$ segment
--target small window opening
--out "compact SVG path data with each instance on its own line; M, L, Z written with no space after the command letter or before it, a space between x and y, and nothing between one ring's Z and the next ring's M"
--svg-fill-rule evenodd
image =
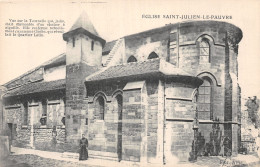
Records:
M158 55L154 52L150 53L150 55L148 57L148 59L151 59L158 58Z
M75 47L75 37L72 38L73 47Z
M42 125L46 125L47 121L47 100L45 99L43 100L42 101L42 116L40 121Z
M92 41L91 44L91 49L93 52L94 48L94 41Z
M24 118L23 123L24 125L28 125L28 104L26 101L24 104L23 102L24 108Z
M134 56L130 56L127 61L127 63L133 62L137 62L137 60Z
M97 100L99 115L100 115L99 119L100 117L100 120L104 120L104 116L105 104L104 98L100 96Z

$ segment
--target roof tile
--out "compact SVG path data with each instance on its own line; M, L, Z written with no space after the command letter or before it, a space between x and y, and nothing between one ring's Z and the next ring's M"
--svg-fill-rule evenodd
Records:
M112 50L117 40L112 41L108 42L107 42L104 47L102 51L104 53L106 53Z
M86 81L95 81L108 79L125 77L141 75L155 73L160 73L169 76L175 76L179 75L186 76L192 76L192 75L178 68L176 68L171 64L161 59L157 58L155 59L151 59L146 61L140 62L133 62L105 68L101 71L99 71L91 75L86 78ZM167 68L168 69L170 70L168 72Z
M5 97L14 96L22 95L27 94L43 92L52 90L65 89L66 83L65 79L61 79L63 80L59 80L47 82L38 82L27 84L22 86L8 91Z

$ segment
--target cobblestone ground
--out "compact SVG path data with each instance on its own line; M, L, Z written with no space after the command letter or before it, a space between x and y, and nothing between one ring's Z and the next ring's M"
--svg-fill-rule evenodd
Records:
M0 167L99 167L90 165L82 164L75 162L63 161L45 158L40 157L35 155L27 154L23 155L11 155L7 158L1 161L0 163Z
M0 161L0 167L99 167L101 166L83 164L75 162L57 160L46 158L42 158L42 157L30 154L23 154L21 155L11 155L3 161L4 160ZM188 164L181 164L178 166L183 166L188 167L186 166L192 167L192 166L196 167L200 166L203 167L259 167L260 163L247 164L242 162L234 161L231 159L225 159L217 157L198 157L198 159L196 162Z
M227 157L222 158L214 156L210 157L198 157L198 160L193 164L200 166L218 167L260 167L260 165L259 161L254 163L247 163L243 161L238 161L231 158L225 158Z

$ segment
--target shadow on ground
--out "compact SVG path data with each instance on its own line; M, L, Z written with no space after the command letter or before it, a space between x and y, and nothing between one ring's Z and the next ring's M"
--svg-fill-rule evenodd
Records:
M64 161L40 157L40 156L29 154L24 154L18 155L12 154L7 157L1 160L0 161L0 167L48 167L46 166L50 167L54 166L59 167L75 167L73 166L82 167L99 167L95 165L81 164L77 162Z
M10 159L10 157L6 157L5 159L1 159L0 162L0 167L34 167L26 163L17 162L16 160Z

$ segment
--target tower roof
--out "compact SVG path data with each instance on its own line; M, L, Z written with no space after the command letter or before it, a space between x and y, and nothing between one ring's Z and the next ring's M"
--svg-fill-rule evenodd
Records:
M73 25L69 31L71 31L75 30L79 28L82 28L88 31L94 35L99 36L95 28L89 18L86 12L82 12L82 13L77 20Z
M89 18L86 12L82 12L82 13L73 25L69 31L63 34L63 38L66 42L68 39L68 38L76 34L83 34L88 35L88 36L101 42L103 47L106 41L100 37L92 23Z

